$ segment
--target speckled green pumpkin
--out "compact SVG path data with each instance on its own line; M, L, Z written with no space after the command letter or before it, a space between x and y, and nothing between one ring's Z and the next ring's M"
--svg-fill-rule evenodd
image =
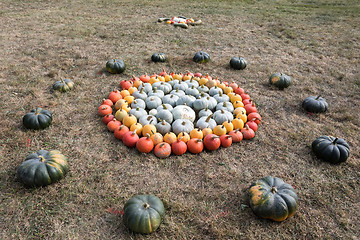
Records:
M118 74L124 72L125 68L125 64L122 60L116 59L111 59L113 60L109 60L106 64L106 67L107 71L113 74Z
M50 111L42 109L43 108L37 108L32 110L23 117L23 124L26 128L31 129L37 130L46 128L51 124L52 120L52 114Z
M154 53L151 58L152 61L155 62L164 62L166 61L166 57L165 53Z
M251 184L248 192L249 194L250 206L256 215L263 218L269 219L280 222L294 215L297 209L298 202L298 198L293 187L285 182L279 178L275 177L267 176Z
M205 63L210 61L210 55L208 53L200 51L201 52L198 52L194 55L193 60L194 62L199 63Z
M270 76L269 81L270 84L274 85L279 88L282 89L286 88L290 86L292 81L291 80L290 76L286 75L282 73L275 73Z
M165 213L165 209L163 204L161 200L157 197L153 195L136 195L126 202L124 209L124 213L123 217L124 223L130 230L136 233L147 234L154 232L160 225L163 219Z
M246 68L247 64L246 60L244 58L240 57L233 57L232 59L231 57L230 64L231 68L238 70L242 70Z
M56 81L53 85L53 89L61 92L67 92L73 89L74 85L74 83L69 79L63 79L59 81Z
M69 169L67 158L57 150L48 151L44 150L39 150L38 152L28 155L23 163L18 167L17 173L19 180L27 186L34 187L46 186L53 183L61 179L65 176Z

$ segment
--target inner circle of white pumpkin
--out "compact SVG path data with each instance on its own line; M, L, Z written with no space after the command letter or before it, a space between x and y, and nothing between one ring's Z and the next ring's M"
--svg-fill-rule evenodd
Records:
M195 110L186 105L175 105L170 111L173 115L173 121L170 123L172 132L175 132L172 125L177 119L190 120L193 124L192 128L187 131L180 131L190 133L191 130L195 128L199 128L197 122L200 118L199 119L199 114L202 109ZM164 96L160 98L161 102L160 107L163 103L163 98L170 94L171 91L176 90L182 91L180 87L185 89L191 88L192 84L188 84L190 81L172 79L175 82L169 83L172 81L163 82L171 85L171 88L168 94L164 93ZM150 89L149 84L151 87L151 91L152 93L155 89L152 84L148 83L142 83L138 88L138 92L142 89L147 95L150 93ZM210 97L214 96L207 95L211 88L210 89L204 85L199 85L197 88L201 94L202 93ZM148 115L152 115L156 117L156 112L157 114L156 108L148 109L146 105L144 109L145 109ZM219 92L223 93L223 96L227 96L220 87L217 87ZM230 99L225 102L233 107L233 104ZM213 127L207 126L212 129L217 125L221 125L223 123L216 123ZM228 111L232 116L234 109L234 107L232 111ZM173 86L180 86L179 88L174 89ZM213 115L216 110L216 106L212 113ZM224 102L222 101L217 101L217 104ZM202 98L200 94L197 99ZM134 100L140 99L135 97L134 97ZM187 87L184 87L186 83ZM185 95L189 95L186 92ZM212 116L211 119L215 119ZM196 79L192 81L197 81ZM131 107L131 104L128 105ZM139 119L136 120L139 122ZM135 91L132 95L134 95Z

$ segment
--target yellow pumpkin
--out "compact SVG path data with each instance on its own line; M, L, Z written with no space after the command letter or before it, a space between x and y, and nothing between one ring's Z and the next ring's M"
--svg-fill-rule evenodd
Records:
M124 98L127 102L129 106L133 101L134 101L135 97L130 95L128 96L127 96Z
M147 125L143 126L142 132L143 136L146 136L146 134L149 134L150 136L155 133L156 133L157 130L156 129L155 125L151 124L145 124Z
M131 95L135 92L138 91L137 87L130 87L128 90Z
M202 129L204 139L206 136L207 135L214 133L212 132L214 131L210 128L206 128Z
M127 101L124 99L120 99L115 103L114 107L116 110L121 109L122 109L123 104L124 105L128 105Z
M235 116L239 114L239 113L244 114L246 114L246 111L244 107L238 107L234 109L233 113Z
M213 129L213 133L218 136L221 136L226 134L226 129L224 125L218 125Z
M135 133L139 136L141 136L143 128L143 126L139 123L135 123L130 126L130 131L137 132Z
M115 113L115 117L117 120L122 122L124 117L128 115L128 114L125 110L121 109L120 109Z
M241 107L242 107L243 109L244 105L242 101L236 101L232 103L234 104L233 105L235 109Z
M193 138L203 139L203 134L202 130L198 129L200 128L196 128L192 130L191 130L189 135L190 135L191 140Z
M124 116L123 120L123 124L129 128L130 128L132 124L137 123L137 119L134 115L130 114L129 114L125 116Z
M233 129L239 129L239 130L243 129L244 125L244 123L242 119L240 118L236 118L232 120Z
M226 121L222 124L226 129L226 133L228 133L234 129L234 127L231 121Z
M177 136L172 132L167 133L165 134L163 139L164 141L165 142L171 145L173 142L177 141Z
M184 132L180 132L177 137L177 139L178 139L186 143L190 140L190 137L188 133Z
M123 89L120 93L123 99L124 98L127 96L131 95L129 91L124 89L124 91Z
M157 132L154 133L153 132L150 138L153 142L154 143L154 147L155 146L159 143L163 142L163 138L162 134L161 134Z

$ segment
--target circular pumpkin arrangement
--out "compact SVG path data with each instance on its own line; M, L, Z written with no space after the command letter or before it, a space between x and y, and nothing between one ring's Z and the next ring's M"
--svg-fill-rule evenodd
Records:
M161 159L167 157L172 153L176 155L181 155L188 151L194 154L199 153L204 149L212 151L222 147L226 148L244 139L253 139L261 121L261 117L257 112L257 107L248 94L234 82L230 83L221 81L208 75L203 75L199 73L194 74L190 72L183 73L173 73L167 74L165 70L160 73L149 76L145 74L139 78L133 77L129 80L121 80L120 85L121 89L112 91L109 95L108 99L104 99L98 109L98 113L102 118L102 122L107 125L108 130L113 133L116 138L122 141L127 147L136 147L140 153L148 153L154 150L154 154Z

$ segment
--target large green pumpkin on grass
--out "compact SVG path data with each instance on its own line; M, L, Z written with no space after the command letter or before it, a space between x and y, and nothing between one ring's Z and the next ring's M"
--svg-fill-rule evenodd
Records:
M282 89L286 88L290 86L292 81L290 76L287 75L282 73L275 73L270 76L269 81L270 84L274 85L279 88Z
M298 198L293 187L285 182L279 178L275 177L267 176L251 184L248 192L250 200L250 206L255 214L263 218L269 219L280 222L294 215L297 209L298 202Z
M201 51L200 51L196 53L193 58L193 61L199 63L205 63L210 61L210 55L208 53Z
M53 89L61 92L66 92L72 90L74 86L74 83L69 79L62 79L58 81L56 81L53 85Z
M124 209L124 213L123 217L124 223L130 230L136 233L148 234L154 232L159 226L163 219L165 213L165 209L163 204L161 200L157 197L153 195L136 195L126 202Z
M319 137L313 141L312 145L312 149L316 156L321 159L328 162L335 164L342 163L340 162L345 162L348 158L350 154L350 148L348 144L345 140L341 138L337 138L332 136L328 136L324 135Z
M122 60L116 59L111 59L106 63L106 67L107 71L113 74L118 74L124 72L125 68L125 64Z
M28 186L33 187L45 186L53 183L61 179L65 176L69 169L67 158L57 150L48 151L44 150L39 150L38 152L28 155L22 164L18 167L17 174L21 182Z
M35 108L37 109L33 109L23 117L23 124L26 128L31 129L37 130L46 128L51 124L52 120L52 114L50 111L42 109L43 108Z

